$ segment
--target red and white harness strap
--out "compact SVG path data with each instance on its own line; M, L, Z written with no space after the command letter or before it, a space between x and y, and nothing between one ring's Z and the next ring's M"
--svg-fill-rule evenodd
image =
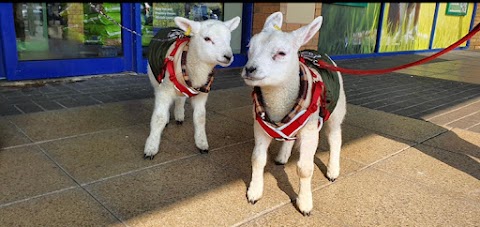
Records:
M311 99L309 106L305 109L296 114L289 122L279 127L275 127L270 123L264 120L263 117L256 113L256 120L266 133L271 137L279 141L289 141L296 140L295 134L302 128L305 126L308 121L309 117L319 109L319 105L325 106L325 102L321 97L323 92L325 91L324 87L324 83L321 81L314 81L311 91L312 92ZM319 115L318 130L322 129L323 123L323 118ZM305 66L309 71L313 78L315 78L320 75L317 75L309 68Z
M162 81L165 76L165 70L168 70L169 74L169 78L172 82L173 83L176 90L177 90L183 94L188 97L191 97L196 95L200 93L199 92L184 85L177 80L177 77L175 73L174 61L174 57L178 50L180 45L185 42L189 41L189 38L185 37L184 38L180 38L176 40L174 48L171 52L170 55L165 58L164 62L164 66L159 76L160 81Z

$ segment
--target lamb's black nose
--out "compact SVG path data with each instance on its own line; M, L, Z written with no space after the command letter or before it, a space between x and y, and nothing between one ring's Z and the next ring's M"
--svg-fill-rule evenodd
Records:
M246 67L245 69L248 74L250 74L254 72L255 70L256 72L256 67Z
M232 57L233 56L229 56L225 55L223 57L229 61L231 61Z

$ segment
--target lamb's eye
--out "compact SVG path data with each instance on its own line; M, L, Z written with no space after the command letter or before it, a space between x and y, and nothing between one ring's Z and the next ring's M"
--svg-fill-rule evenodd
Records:
M274 56L272 58L273 60L277 60L281 59L286 56L286 53L283 51L280 51L276 52Z
M204 40L208 42L211 41L210 37L205 37Z

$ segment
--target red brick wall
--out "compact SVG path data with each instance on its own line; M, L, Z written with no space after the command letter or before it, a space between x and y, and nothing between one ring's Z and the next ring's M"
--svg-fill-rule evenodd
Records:
M254 10L253 21L253 27L252 29L253 35L259 33L262 29L265 21L267 17L271 14L275 12L280 11L280 3L254 3L254 7L253 12Z
M468 49L475 50L480 50L480 33L477 33L475 36L474 35L470 41L470 48ZM477 8L475 17L474 22L474 26L480 23L480 5L478 2L477 4Z
M253 35L259 33L263 27L265 21L268 16L273 13L278 11L282 12L285 18L287 11L287 3L254 3L253 31ZM292 31L297 29L307 24L291 23L287 23L284 19L282 26L282 31ZM317 33L309 42L300 49L312 49L317 50L318 46L318 40L319 34ZM321 3L315 3L315 17L320 16L321 14Z

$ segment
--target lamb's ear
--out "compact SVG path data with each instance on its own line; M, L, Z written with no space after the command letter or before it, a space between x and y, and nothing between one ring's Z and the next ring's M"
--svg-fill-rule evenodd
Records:
M296 44L299 47L309 42L312 37L318 32L321 26L323 21L323 16L318 16L320 17L315 18L311 23L296 30L291 33L296 37Z
M224 22L224 23L229 29L231 31L235 30L238 26L240 22L240 17L238 16L235 17L229 20Z
M266 19L263 29L261 30L263 31L267 31L280 30L282 25L283 17L283 16L282 12L276 12L272 14Z
M190 35L191 33L196 34L199 32L201 26L199 22L194 21L181 17L175 17L174 20L175 24L187 34L185 35Z

